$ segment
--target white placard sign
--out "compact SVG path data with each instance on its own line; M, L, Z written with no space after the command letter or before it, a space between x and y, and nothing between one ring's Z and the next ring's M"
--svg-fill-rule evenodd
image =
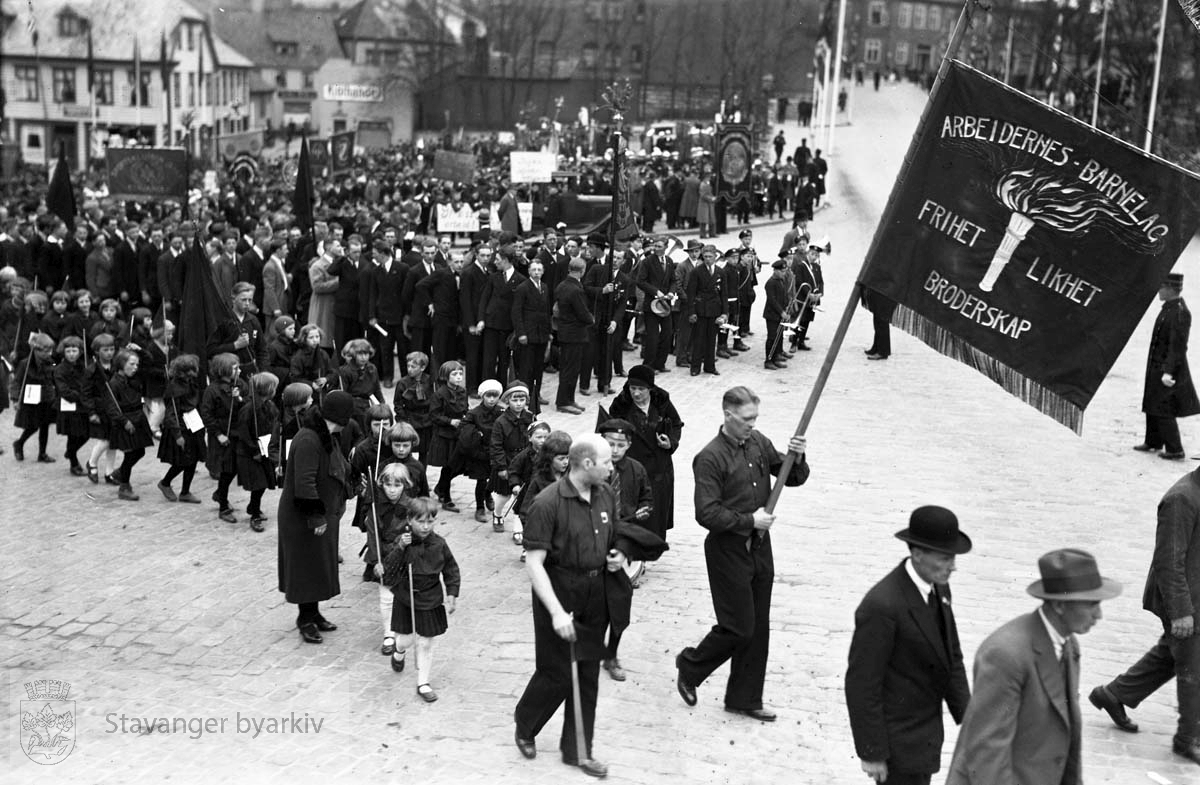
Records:
M517 202L518 212L521 229L526 232L530 231L532 225L533 213L533 202Z
M469 204L462 204L456 212L450 204L438 204L437 209L437 221L436 225L439 232L474 232L479 230L479 222L477 213Z
M511 181L515 183L536 183L551 182L556 160L554 153L532 152L515 152L510 153L511 173Z

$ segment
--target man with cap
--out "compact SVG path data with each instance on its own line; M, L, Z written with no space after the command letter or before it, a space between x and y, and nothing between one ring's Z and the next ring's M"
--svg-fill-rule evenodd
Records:
M611 271L605 251L607 246L606 238L597 232L588 236L587 243L591 257L597 261L586 270L582 282L596 322L589 331L590 353L586 354L581 373L581 393L587 394L591 373L595 372L597 393L603 395L612 393L611 383L614 365L620 363L621 340L617 333L624 308L625 296L624 292L626 276L618 271L615 262Z
M644 327L642 359L644 363L660 373L667 373L666 361L671 349L672 327L670 305L662 307L665 303L656 301L668 297L671 289L673 271L671 261L665 256L666 238L656 236L650 243L650 250L636 268L633 277L633 284L644 293L642 313Z
M703 371L712 375L720 375L715 366L716 334L719 324L724 322L726 314L726 305L723 294L721 271L714 266L719 253L713 245L704 245L701 256L702 262L689 276L686 291L687 298L686 307L687 320L692 327L691 376L697 376Z
M1085 551L1067 548L1046 553L1038 562L1041 579L1028 586L1028 593L1044 602L1035 612L1018 617L993 632L977 649L974 667L974 692L962 723L946 785L998 785L1002 783L1074 785L1081 783L1081 721L1078 700L1079 652L1076 636L1088 632L1102 616L1099 602L1119 596L1122 585L1101 576L1095 558Z
M1154 326L1147 360L1142 409L1146 416L1146 433L1144 441L1133 449L1144 452L1160 451L1158 457L1169 460L1182 460L1185 456L1176 419L1200 413L1200 403L1191 379L1187 358L1187 346L1191 321L1190 313L1181 296L1183 277L1180 273L1170 273L1157 292L1163 304Z
M936 506L922 506L911 512L909 527L894 535L908 544L910 555L868 592L855 612L855 627L845 679L845 694L855 746L864 772L876 781L896 785L927 785L939 767L944 735L941 703L946 703L956 723L962 721L970 695L950 596L949 579L955 568L956 556L970 552L971 540L959 530L958 520L950 510Z
M690 356L692 325L688 317L689 313L687 307L688 302L686 292L689 280L696 267L700 262L700 256L704 245L697 240L691 238L686 245L687 258L674 266L671 293L675 297L672 309L675 322L675 354L677 367L690 367L691 363Z
M1167 492L1158 505L1155 547L1143 597L1143 607L1160 618L1164 632L1155 645L1131 668L1108 684L1095 687L1089 695L1090 703L1107 713L1119 729L1136 733L1139 727L1126 715L1125 706L1134 707L1174 677L1176 682L1179 719L1173 745L1175 753L1200 764L1200 636L1196 629L1197 610L1200 606L1200 472L1199 468L1179 479Z
M554 310L557 322L557 341L559 348L559 366L556 409L576 416L584 410L576 401L575 397L588 338L588 331L594 322L581 281L585 271L586 262L581 258L573 258L569 264L567 278L556 287Z
M764 368L768 370L779 370L787 367L780 326L787 312L790 299L787 292L788 262L791 255L790 250L781 253L779 258L772 265L772 274L764 286L765 300L763 315L767 327Z

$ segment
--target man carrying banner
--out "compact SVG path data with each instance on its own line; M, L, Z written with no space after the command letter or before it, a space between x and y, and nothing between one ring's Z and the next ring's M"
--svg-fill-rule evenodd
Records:
M1163 304L1154 326L1147 361L1142 409L1146 416L1145 440L1135 450L1147 452L1159 451L1159 457L1168 460L1182 460L1185 456L1176 419L1200 413L1200 403L1193 385L1187 360L1187 346L1191 321L1190 313L1181 296L1184 275L1171 272L1162 283L1157 295Z

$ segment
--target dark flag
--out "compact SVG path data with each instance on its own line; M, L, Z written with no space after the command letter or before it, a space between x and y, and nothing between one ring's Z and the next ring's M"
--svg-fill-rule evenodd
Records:
M233 317L229 302L219 294L212 273L211 264L202 247L197 232L191 250L183 255L185 267L183 293L177 330L177 341L181 353L198 355L203 365L206 361L206 347L209 337L219 325Z
M95 62L94 58L92 30L89 23L87 35L86 61L87 81L87 86L89 94L92 98L93 104L95 96L93 92L95 84Z
M355 131L347 131L337 134L333 134L330 138L330 149L329 166L331 175L352 169L353 162L355 139Z
M861 284L899 303L892 322L941 352L978 370L1014 395L1078 432L1085 409L1146 311L1160 285L1200 223L1200 178L1088 126L954 60L943 83L931 97L923 132L892 193L861 277Z
M167 114L166 118L167 136L170 136L172 99L170 85L171 68L168 56L167 38L164 31L160 31L160 49L159 66L162 95ZM167 138L166 143L170 144L171 140Z
M615 241L628 240L638 235L639 231L631 205L629 179L624 138L617 135L614 146L614 173L612 207L612 219L613 225L610 232Z
M46 197L46 204L49 211L63 220L67 225L70 231L74 232L74 220L77 213L75 195L71 184L69 166L65 152L65 145L59 144L59 156L51 179Z
M302 231L311 229L314 223L313 208L315 193L310 165L310 156L307 138L302 138L299 161L296 176L295 187L292 205L297 224Z

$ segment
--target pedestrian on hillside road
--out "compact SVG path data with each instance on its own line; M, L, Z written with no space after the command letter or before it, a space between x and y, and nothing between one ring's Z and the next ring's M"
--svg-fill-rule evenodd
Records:
M1143 597L1143 607L1160 618L1164 632L1157 642L1135 665L1106 685L1096 687L1088 696L1093 705L1106 711L1117 727L1128 732L1137 732L1138 726L1126 714L1125 707L1135 707L1172 678L1176 678L1178 723L1173 742L1173 752L1200 764L1200 636L1196 629L1197 610L1200 606L1200 472L1199 468L1179 479L1167 492L1158 505L1155 547Z
M1028 593L1044 602L1041 607L1000 627L983 642L976 653L972 696L959 734L946 785L996 785L1000 783L1048 783L1080 785L1082 781L1081 754L1081 720L1078 703L1079 650L1076 636L1088 632L1102 616L1100 602L1120 595L1122 585L1101 576L1094 556L1079 549L1061 549L1046 554L1038 560L1041 579L1028 586Z
M970 696L954 615L950 602L949 579L955 568L955 558L970 551L972 541L960 531L957 518L949 509L923 505L912 512L908 528L894 535L908 544L910 555L869 591L855 612L855 627L845 679L845 695L856 749L864 772L875 781L892 785L928 785L939 767L944 736L941 704L945 701L956 723L962 721Z
M1168 460L1182 460L1185 456L1176 419L1200 413L1200 401L1193 385L1187 360L1187 346L1191 322L1190 313L1182 298L1183 274L1170 273L1162 283L1157 295L1163 304L1154 326L1147 358L1142 409L1146 416L1145 440L1133 449L1144 452L1159 451L1159 457Z
M732 660L724 700L726 711L770 723L776 719L775 713L764 706L762 699L770 639L770 608L774 571L770 530L777 516L763 509L770 495L772 476L781 469L785 457L766 436L755 430L760 400L750 389L740 386L727 389L722 400L724 419L718 433L693 460L695 513L697 521L709 531L705 541L707 571L717 623L697 646L684 648L676 657L677 689L686 704L693 707L697 701L696 688L726 661ZM809 474L804 436L792 435L787 448L797 456L784 483L789 486L804 484Z

